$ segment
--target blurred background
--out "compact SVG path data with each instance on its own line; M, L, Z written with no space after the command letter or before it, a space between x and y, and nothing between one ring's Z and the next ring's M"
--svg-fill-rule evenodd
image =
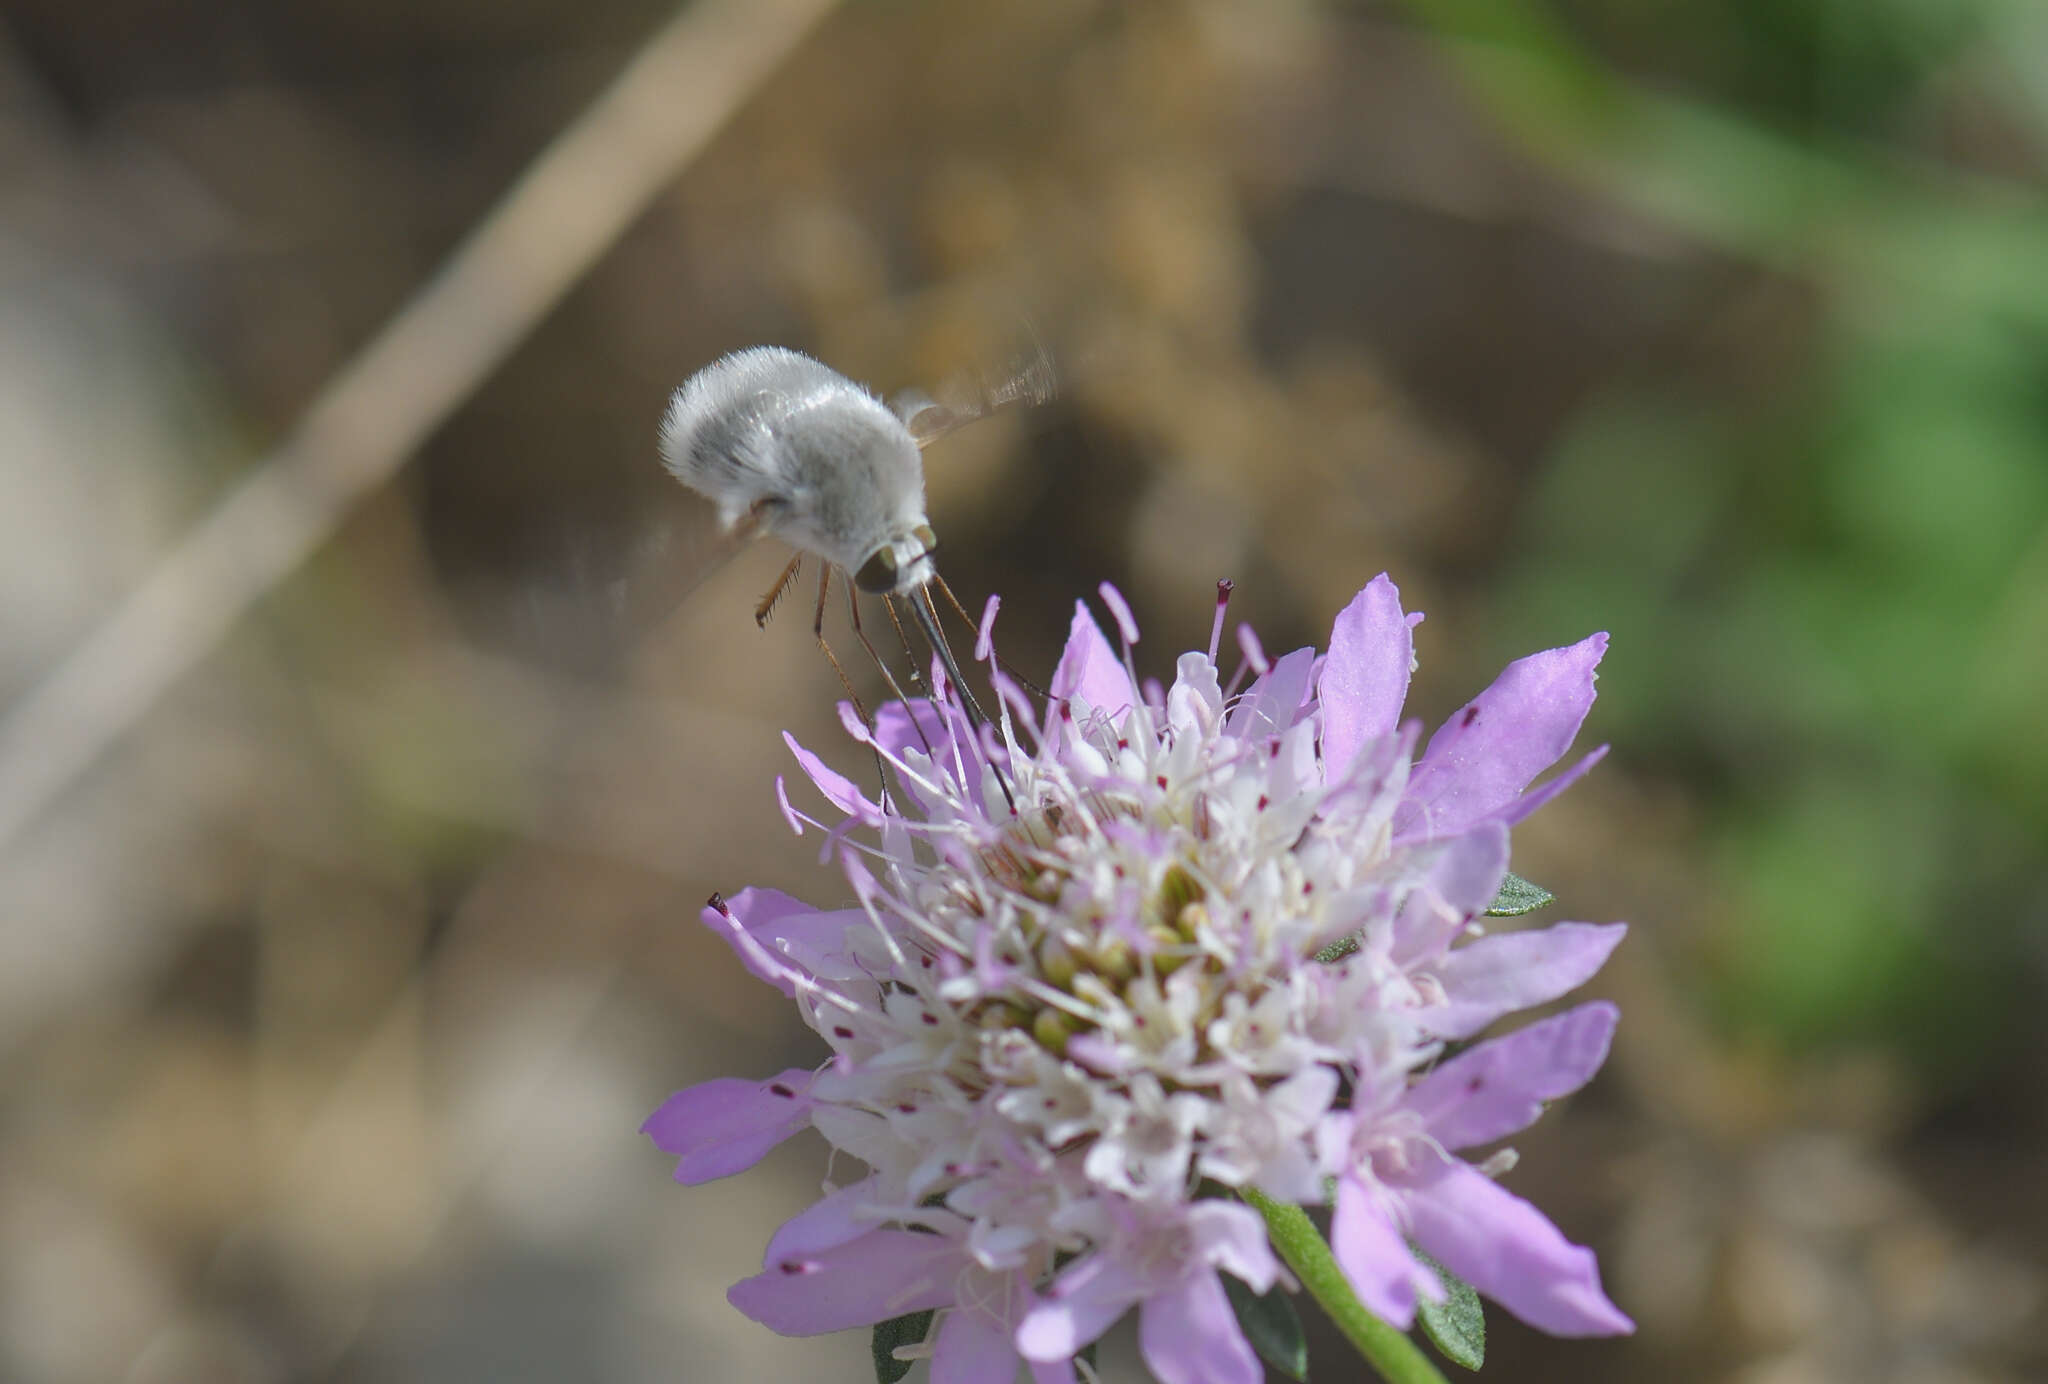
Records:
M928 454L930 511L964 601L1002 592L1005 656L1045 671L1077 598L1114 579L1144 624L1148 672L1205 637L1217 577L1272 650L1323 642L1335 610L1383 568L1427 618L1410 710L1438 720L1520 653L1613 631L1586 740L1616 747L1597 773L1518 832L1516 868L1560 896L1538 920L1629 918L1635 931L1597 985L1626 1016L1609 1069L1529 1134L1512 1182L1589 1245L1640 1333L1627 1342L1550 1343L1495 1313L1487 1376L1507 1380L1998 1381L2048 1378L2048 1081L2048 11L2035 0L1386 0L1382 3L855 0L672 9L660 0L9 1L0 37L0 1379L26 1382L870 1379L864 1338L777 1339L722 1299L823 1175L822 1144L801 1140L716 1189L677 1189L637 1124L678 1086L814 1060L808 1034L694 919L707 893L765 883L827 902L843 891L775 810L785 727L819 748L842 745L803 594L763 633L750 616L785 557L765 543L707 577L653 438L668 390L718 353L764 340L804 348L886 391L1003 354L1027 321L1065 368L1061 400L960 433ZM574 124L636 60L640 95ZM1340 1344L1317 1338L1317 1378L1353 1378Z

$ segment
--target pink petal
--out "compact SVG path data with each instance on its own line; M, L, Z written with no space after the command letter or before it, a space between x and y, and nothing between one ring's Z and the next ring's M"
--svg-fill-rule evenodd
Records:
M1415 1242L1458 1276L1532 1326L1558 1336L1614 1335L1632 1332L1635 1325L1610 1302L1601 1290L1596 1259L1590 1250L1571 1244L1541 1212L1460 1160L1438 1159L1418 1169L1402 1186L1402 1201Z
M1114 717L1137 701L1128 674L1089 614L1084 602L1077 602L1069 638L1048 690L1054 698L1073 698Z
M878 1186L879 1178L871 1178L839 1189L784 1223L771 1238L764 1255L764 1267L772 1267L777 1261L823 1252L853 1240L875 1228L872 1221L855 1213L870 1203Z
M1532 814L1579 780L1606 756L1610 747L1604 744L1591 751L1569 768L1547 782L1540 788L1523 794L1491 815L1493 819L1512 826Z
M1142 1356L1158 1384L1260 1384L1265 1376L1256 1356L1244 1336L1219 1279L1214 1271L1200 1270L1189 1274L1173 1287L1146 1300L1140 1310L1139 1341Z
M1238 1203L1212 1199L1198 1202L1186 1213L1195 1258L1199 1263L1225 1269L1260 1294L1269 1291L1278 1277L1279 1265L1270 1245L1264 1220L1252 1208Z
M724 936L747 969L791 997L796 992L787 960L792 954L800 957L829 958L846 954L846 929L866 921L861 910L820 911L788 895L771 889L747 888L726 902L726 915L721 915L715 906L707 906L700 915L707 926ZM755 946L742 945L734 933L735 925Z
M1237 702L1226 722L1226 733L1244 738L1258 738L1278 734L1299 720L1315 659L1313 648L1302 648L1283 656L1258 678Z
M1398 590L1384 572L1373 580L1337 617L1317 688L1323 717L1323 758L1325 782L1338 782L1365 743L1395 730L1408 687L1413 661L1412 627L1400 607Z
M1077 1376L1071 1359L1047 1362L1025 1361L1033 1384L1076 1384Z
M1431 1136L1446 1149L1462 1149L1507 1137L1530 1125L1541 1115L1544 1102L1562 1098L1581 1088L1604 1063L1619 1012L1611 1003L1596 1001L1474 1048L1442 1065L1411 1088L1402 1104L1423 1116Z
M1132 1304L1144 1298L1151 1285L1099 1250L1066 1268L1054 1282L1049 1293L1030 1308L1017 1328L1015 1339L1020 1354L1029 1362L1066 1361L1109 1329Z
M1484 822L1440 845L1441 852L1430 866L1425 888L1410 895L1395 922L1393 956L1403 967L1416 965L1450 947L1467 925L1492 903L1506 874L1510 853L1507 827L1499 822Z
M899 757L907 750L914 750L921 754L942 755L948 740L947 729L939 713L926 698L914 698L908 702L888 701L876 709L873 737L885 752L893 757Z
M809 1335L867 1325L912 1312L948 1306L954 1301L954 1281L965 1260L959 1244L951 1239L907 1230L876 1230L827 1251L781 1259L756 1276L732 1285L727 1299L745 1315L784 1335Z
M1598 633L1577 644L1532 655L1508 665L1493 685L1447 722L1431 740L1410 781L1396 829L1397 835L1447 836L1511 804L1525 787L1566 752L1594 701L1594 671L1607 646L1607 635Z
M1489 822L1478 825L1454 839L1431 871L1429 884L1447 907L1467 920L1483 914L1497 896L1509 862L1508 833L1504 824Z
M791 734L785 731L783 738L800 765L825 797L842 811L872 825L879 825L882 819L879 807L867 799L851 781L828 766L817 756L800 745Z
M1412 1323L1417 1303L1418 1287L1437 1286L1432 1300L1442 1295L1436 1276L1412 1256L1399 1232L1376 1205L1370 1191L1348 1174L1339 1180L1332 1222L1331 1244L1335 1258L1361 1303L1373 1314L1405 1331Z
M711 1080L671 1095L641 1127L659 1149L679 1156L675 1180L692 1185L737 1173L757 1163L766 1153L808 1124L811 1106L807 1095L814 1073L803 1069L789 1069L765 1083L727 1077Z
M964 1306L946 1314L937 1337L929 1377L932 1384L1013 1384L1019 1358L1008 1331L999 1320L983 1312Z
M1448 1004L1417 1011L1415 1017L1436 1036L1460 1040L1478 1032L1503 1015L1550 1001L1578 987L1598 971L1627 931L1626 924L1597 925L1567 921L1542 930L1507 933L1480 939L1452 951L1435 964L1433 971L1446 994Z

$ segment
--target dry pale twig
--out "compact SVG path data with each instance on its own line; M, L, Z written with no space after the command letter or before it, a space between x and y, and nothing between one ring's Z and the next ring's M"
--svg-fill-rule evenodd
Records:
M833 0L697 0L666 25L586 111L550 144L440 271L320 393L298 427L173 548L125 602L0 722L0 847L9 843L218 642L251 605L312 553L362 497L392 476L429 432L511 351L830 8Z

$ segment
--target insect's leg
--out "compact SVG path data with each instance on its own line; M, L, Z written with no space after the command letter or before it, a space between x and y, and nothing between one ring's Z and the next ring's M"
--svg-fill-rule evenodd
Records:
M898 701L905 704L905 710L928 758L934 755L934 751L919 722L908 705L908 698L883 659L865 633L862 625L858 600L858 591L852 583L847 583L847 590L850 618L854 633L880 672L887 686Z
M894 595L885 595L883 599L899 639L900 645L905 655L912 687L923 687L926 681L919 666L920 661L911 644L897 609Z
M978 624L967 612L941 576L935 572L932 579L968 628L978 631ZM1010 665L999 657L994 657L995 665L1027 691L1043 700L1047 700L1047 694L1029 680L1021 675Z
M770 617L782 598L787 588L797 576L803 560L803 554L799 551L787 565L770 590L757 605L755 615L757 626L764 628Z
M867 712L845 671L823 635L823 626L833 566L828 562L822 564L812 630L819 646L838 677L856 714L871 731L876 723ZM871 745L878 776L880 800L886 808L889 803L887 768L878 746ZM850 600L856 595L853 585L849 580L848 588ZM857 634L859 629L856 606L854 621ZM882 666L884 677L888 679L888 670ZM868 644L863 634L861 643Z
M826 562L822 565L815 608L813 630L816 641L837 675L848 698L863 723L869 726L873 724L842 666L823 635L823 628L833 566Z

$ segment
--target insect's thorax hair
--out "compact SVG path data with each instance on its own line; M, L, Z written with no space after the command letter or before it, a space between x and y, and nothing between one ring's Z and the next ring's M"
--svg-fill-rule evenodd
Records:
M852 571L880 546L907 540L910 529L925 522L922 468L916 444L901 422L880 400L819 362L783 348L761 347L727 356L678 389L662 422L661 447L664 463L682 482L715 502L728 529L759 510L765 529Z

